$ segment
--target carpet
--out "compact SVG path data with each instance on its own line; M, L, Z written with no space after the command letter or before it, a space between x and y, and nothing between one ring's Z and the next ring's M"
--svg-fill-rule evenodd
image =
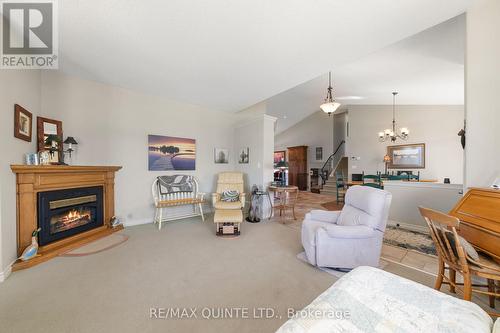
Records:
M60 255L64 257L74 257L90 255L105 251L115 247L127 241L129 237L127 235L120 233L115 233L108 236L94 241L90 243L73 250Z
M430 255L437 255L437 253L432 239L430 235L424 233L401 228L393 226L387 226L384 236L384 243L386 244L395 246L419 252Z
M338 269L323 267L314 267L322 271L339 278L343 276L351 270L349 269ZM306 256L305 252L302 252L297 255L298 259L310 265L306 257ZM382 260L381 260L378 268L383 269L387 266L388 263Z

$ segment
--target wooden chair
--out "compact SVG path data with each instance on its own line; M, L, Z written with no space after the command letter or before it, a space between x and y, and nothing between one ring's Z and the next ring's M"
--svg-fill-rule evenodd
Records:
M192 187L192 191L186 192L161 193L158 177L155 179L152 185L152 193L154 202L155 210L154 223L158 223L158 229L161 230L163 220L164 221L168 221L197 216L201 216L203 222L204 220L203 205L205 202L204 198L205 193L199 191L199 185L196 177L191 177L190 182ZM172 212L172 214L167 215L167 210L178 206L182 206L185 205L192 205L192 211L184 212Z
M272 212L271 216L274 216L274 210L279 208L280 217L286 213L286 209L291 209L294 220L296 220L295 207L298 197L299 191L298 187L294 186L289 186L287 187L277 187L270 191L274 192L274 197L273 204L271 208Z
M408 179L411 181L419 181L420 179L420 171L418 171L417 175L413 174L408 175Z
M500 296L496 289L495 281L500 281L500 265L489 257L479 252L479 260L475 260L467 255L460 241L457 231L460 221L456 218L437 211L421 207L419 207L420 213L424 218L430 230L431 236L435 244L438 255L438 273L435 285L435 290L440 290L442 284L447 284L450 288L450 292L456 293L457 285L463 286L462 292L464 300L471 301L473 292L489 296L489 304L491 308L495 308L495 298ZM486 279L487 284L472 284L472 276L475 276ZM456 283L456 274L457 272L463 276L463 283ZM500 313L488 312L492 316L500 316ZM447 269L449 272L449 277L444 273ZM476 288L486 288L488 291L482 290Z
M408 176L409 175L389 175L388 178L388 180L394 180L407 181L409 179Z

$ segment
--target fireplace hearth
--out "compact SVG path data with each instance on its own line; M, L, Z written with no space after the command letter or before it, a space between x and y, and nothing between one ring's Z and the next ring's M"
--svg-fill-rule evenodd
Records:
M41 229L39 236L39 245L47 245L54 241L66 238L82 232L90 230L103 225L103 189L100 185L96 187L90 187L38 192L38 225Z
M62 254L123 229L123 226L112 227L111 222L114 212L114 183L115 173L122 167L116 166L82 166L48 165L37 166L27 165L11 165L12 171L16 174L17 220L17 252L19 257L25 248L31 244L31 234L40 226L38 255L31 260L15 262L12 267L13 271L28 268L41 263Z

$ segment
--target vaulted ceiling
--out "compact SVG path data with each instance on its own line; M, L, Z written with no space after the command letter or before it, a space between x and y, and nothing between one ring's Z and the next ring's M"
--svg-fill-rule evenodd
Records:
M313 1L295 0L168 0L60 0L60 69L69 74L223 111L237 111L326 73L329 69L348 64L464 12L472 0L317 0Z
M392 91L399 91L396 102L400 104L421 105L464 105L464 67L465 45L465 15L461 15L447 21L350 63L333 68L335 96L344 109L353 104L376 104L387 105L392 103ZM267 113L278 118L276 132L278 133L292 126L311 114L320 110L319 106L325 97L328 84L328 74L326 73L318 77L274 96L267 100Z

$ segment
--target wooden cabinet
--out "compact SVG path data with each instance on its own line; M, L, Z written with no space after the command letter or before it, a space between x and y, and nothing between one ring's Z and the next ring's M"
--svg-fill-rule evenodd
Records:
M298 146L294 147L287 147L288 153L289 175L289 185L293 185L298 187L302 192L307 190L308 177L307 160L307 146Z
M485 252L500 260L500 191L492 189L478 188L471 188L461 200L456 205L449 214L456 217L461 220L458 232L462 236L468 241Z

